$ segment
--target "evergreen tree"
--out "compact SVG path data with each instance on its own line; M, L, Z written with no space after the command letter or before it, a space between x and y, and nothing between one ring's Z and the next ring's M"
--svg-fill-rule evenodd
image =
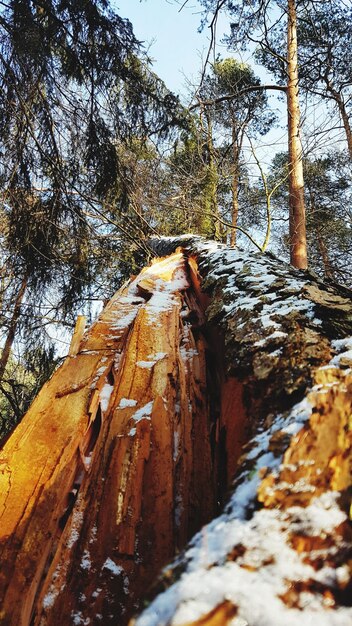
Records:
M352 189L352 181L348 157L339 152L332 151L326 155L314 158L305 158L303 162L305 183L305 200L307 208L307 237L309 245L309 256L310 266L322 277L326 279L332 279L348 286L352 284L351 260L352 262L351 214L350 210ZM276 224L280 224L280 216L284 220L282 207L287 200L288 192L287 176L285 181L285 174L288 170L288 158L286 153L278 153L273 160L269 179L272 186L279 180L283 181L273 199L277 216ZM276 234L280 236L280 229Z
M220 10L226 8L233 20L231 24L231 34L228 39L229 45L235 49L239 46L246 46L249 42L258 44L268 54L279 58L285 69L285 86L275 85L269 88L281 89L287 93L288 149L290 157L289 180L290 191L289 198L289 214L291 263L298 268L307 268L306 227L304 196L303 167L303 155L300 134L301 121L300 117L298 77L297 15L297 5L296 0L288 0L284 2L267 3L258 0L248 3L241 0L233 1L216 2L212 0L199 0L206 10L216 13ZM286 45L278 52L274 49L273 38L277 29L277 24L285 23ZM255 90L268 89L268 86L257 86ZM273 6L280 14L273 15Z
M351 102L352 74L352 48L350 35L352 28L352 7L335 0L324 0L324 2L304 2L299 4L298 23L298 34L299 42L298 53L300 89L320 99L326 103L331 103L339 113L345 133L349 156L352 160ZM278 23L272 34L272 42L273 54L264 49L258 56L268 69L274 73L283 85L286 79L286 69L285 64L282 60L282 48L283 28Z
M2 202L0 219L2 302L2 355L0 359L0 379L4 376L16 335L23 342L47 315L64 323L72 320L76 306L94 290L115 259L125 240L141 247L139 223L128 215L129 189L125 182L121 152L137 139L142 143L152 134L157 138L165 138L170 129L186 122L178 101L150 69L147 58L133 33L131 24L114 13L106 0L12 0L0 6L0 81L2 92L0 104L0 179ZM110 280L110 289L114 289L114 281Z
M260 82L248 64L242 63L232 58L222 60L218 59L214 64L211 71L205 79L201 91L204 106L214 127L214 134L226 138L222 150L223 154L231 164L231 194L232 198L230 211L231 219L230 243L234 246L236 242L236 231L238 227L239 196L242 149L246 133L255 134L266 134L274 120L273 116L267 109L267 98L264 92L250 89L260 86Z

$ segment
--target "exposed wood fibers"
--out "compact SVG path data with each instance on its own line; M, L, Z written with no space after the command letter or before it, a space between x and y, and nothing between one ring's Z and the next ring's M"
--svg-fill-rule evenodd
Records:
M139 600L160 570L200 527L214 515L216 507L216 481L210 443L211 416L207 396L206 342L201 331L207 298L202 294L195 259L186 260L179 251L165 259L159 260L116 294L91 329L82 338L83 320L79 320L70 349L70 355L44 387L0 454L0 549L1 563L0 586L1 606L0 623L7 626L49 626L101 616L101 623L124 625L135 611ZM228 449L228 475L234 471L233 456L238 456L243 434L243 412L240 389L235 381L224 381L223 424L235 441L234 450ZM223 623L215 616L199 623L215 625ZM239 433L231 417L233 411L240 417ZM226 606L221 609L227 614L234 611Z

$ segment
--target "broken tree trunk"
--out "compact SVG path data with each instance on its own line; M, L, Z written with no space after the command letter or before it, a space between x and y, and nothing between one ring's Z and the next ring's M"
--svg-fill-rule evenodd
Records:
M348 601L351 584L351 539L348 524L348 490L351 485L351 346L344 337L352 333L352 307L347 291L325 286L307 273L296 271L267 255L251 255L193 238L158 242L169 253L181 242L183 250L153 264L116 294L92 328L75 345L66 361L48 382L0 454L0 623L11 626L73 624L127 624L155 580L163 591L136 620L138 626L169 624L246 624L251 625L311 623L345 625L352 617ZM200 528L188 549L157 578L160 571ZM227 502L225 512L208 526L203 525L219 512L218 507Z
M269 256L248 254L220 249L207 251L201 243L190 245L196 250L204 288L210 299L207 315L207 329L222 330L227 375L242 384L242 404L245 408L248 440L237 463L232 493L223 513L194 537L186 551L163 572L157 590L162 590L135 622L135 626L214 626L227 624L233 626L288 626L305 625L344 626L352 621L352 535L350 525L352 462L351 446L352 384L352 337L352 305L350 292L324 284L307 273L293 270ZM220 428L224 457L229 462L228 447L234 436L234 425L242 411L236 405Z
M204 338L193 334L189 318L199 314L188 295L188 272L183 255L179 253L154 265L116 295L95 324L43 389L25 417L5 446L1 454L0 533L1 572L0 576L1 624L25 625L34 624L83 623L93 615L104 623L123 623L134 610L142 591L152 582L159 571L185 543L196 529L214 514L214 489L210 488L212 481L207 405ZM202 434L202 445L193 436L192 429Z

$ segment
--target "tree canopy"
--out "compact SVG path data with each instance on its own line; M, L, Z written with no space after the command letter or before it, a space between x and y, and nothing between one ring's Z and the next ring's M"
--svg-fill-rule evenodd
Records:
M122 154L132 142L145 143L149 137L164 139L175 126L185 126L186 119L178 100L151 70L148 58L133 33L131 23L115 14L105 0L33 0L14 0L0 7L0 83L3 91L0 106L0 158L3 307L6 312L3 329L5 346L0 364L1 379L16 333L23 328L22 339L35 334L40 318L50 317L64 322L74 314L75 305L92 291L116 257L121 239L142 246L138 221L131 212ZM28 316L18 315L25 305Z

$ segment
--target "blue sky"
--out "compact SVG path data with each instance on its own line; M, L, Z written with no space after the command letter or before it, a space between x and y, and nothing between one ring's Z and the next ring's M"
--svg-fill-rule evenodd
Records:
M209 29L205 28L202 33L198 32L201 19L201 8L196 0L190 0L180 12L180 4L172 0L115 0L111 3L121 16L129 18L133 25L135 34L137 38L144 41L146 45L151 44L149 54L155 60L154 69L170 89L176 92L186 93L185 85L186 81L196 82L202 66L202 56L205 57L209 44ZM228 23L225 16L219 28L219 34L222 34ZM218 47L218 51L222 50L223 55L227 54L225 47Z
M111 4L120 16L129 18L133 25L136 37L145 42L146 46L151 43L149 54L155 61L153 66L154 70L164 81L168 88L181 95L183 101L186 105L191 99L186 86L187 80L196 85L198 84L202 66L202 61L205 57L209 47L210 35L209 28L205 28L200 34L198 31L201 20L201 8L197 0L189 0L183 9L179 10L184 0L111 0ZM276 150L286 149L286 132L280 128L276 128L263 139L263 147L260 152L264 161L270 162L273 155L273 139L276 144ZM226 15L221 13L219 19L217 30L217 46L216 51L224 57L231 56L225 45L221 44L221 39L228 28L229 20ZM266 73L264 69L257 66L253 69L263 82L274 83L274 79ZM278 103L276 92L270 92L274 95L268 94L273 107L278 109L279 117L284 114L284 105ZM245 61L254 66L251 52L247 51L241 60Z

